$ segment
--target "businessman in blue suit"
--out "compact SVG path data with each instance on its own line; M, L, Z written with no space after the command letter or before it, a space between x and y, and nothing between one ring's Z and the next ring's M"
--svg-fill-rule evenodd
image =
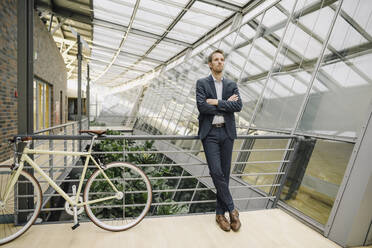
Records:
M208 65L212 73L207 77L197 80L196 87L196 97L197 107L199 111L199 130L198 135L202 142L210 173L217 192L216 215L216 221L222 230L227 231L238 231L241 225L238 212L234 205L232 197L228 187L232 156L233 143L235 138L237 137L235 119L234 113L242 110L242 103L236 83L223 77L224 61L224 52L221 50L215 50L208 56ZM225 216L225 212L229 212L230 223Z

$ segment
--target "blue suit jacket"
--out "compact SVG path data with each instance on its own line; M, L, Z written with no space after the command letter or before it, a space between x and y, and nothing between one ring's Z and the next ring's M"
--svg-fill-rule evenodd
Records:
M208 134L212 126L212 122L215 115L223 115L225 120L225 125L228 136L232 139L235 139L237 135L236 132L236 128L234 112L240 112L242 108L242 103L238 89L237 84L230 80L224 78L222 81L223 85L222 100L218 100L218 106L211 105L206 102L206 99L217 99L217 96L213 78L211 74L210 76L197 80L196 87L196 97L197 107L199 111L199 129L198 134L200 139L204 139ZM226 101L232 94L237 94L239 97L238 101Z

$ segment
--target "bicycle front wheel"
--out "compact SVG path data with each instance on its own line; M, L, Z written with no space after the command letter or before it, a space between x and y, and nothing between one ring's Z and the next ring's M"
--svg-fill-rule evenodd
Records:
M89 178L85 187L84 198L85 202L97 200L93 203L89 203L85 205L85 209L88 216L97 226L110 231L121 231L126 230L138 224L146 215L150 207L152 199L152 191L150 181L141 169L129 163L119 162L109 163L103 170L96 170ZM102 201L98 201L101 198L116 196L116 198ZM114 185L119 192L115 191L110 182Z
M7 199L4 199L8 186L16 171L11 170L10 166L1 166L0 169L0 246L11 241L22 235L35 221L40 211L42 204L42 194L40 186L36 179L32 175L22 170L15 184L12 188L11 186Z

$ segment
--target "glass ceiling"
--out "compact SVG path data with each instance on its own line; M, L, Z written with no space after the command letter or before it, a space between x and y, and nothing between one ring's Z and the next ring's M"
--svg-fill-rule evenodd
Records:
M213 0L107 0L93 1L93 11L94 15L93 24L92 50L90 59L91 77L95 83L105 86L115 86L122 85L139 78L145 74L159 69L163 66L168 64L177 56L198 45L198 41L223 23L233 18L237 12L241 12L251 4L252 0L236 0L228 2Z

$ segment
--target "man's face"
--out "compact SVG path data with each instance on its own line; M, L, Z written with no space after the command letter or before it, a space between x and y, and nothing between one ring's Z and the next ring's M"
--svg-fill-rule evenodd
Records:
M221 73L223 71L224 67L224 56L220 53L214 53L212 57L212 61L208 63L208 64L210 68L212 72L213 71L217 73Z

